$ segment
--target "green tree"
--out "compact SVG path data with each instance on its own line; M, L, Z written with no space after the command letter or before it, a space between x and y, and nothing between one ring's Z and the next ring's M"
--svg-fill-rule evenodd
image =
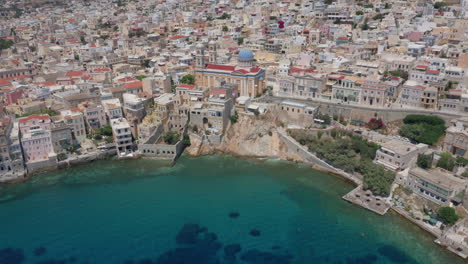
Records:
M140 81L141 81L145 78L147 77L144 75L140 75L135 78Z
M357 12L356 10L356 15L362 15L365 13L363 11L359 10Z
M176 144L179 140L180 136L179 133L173 131L169 131L164 135L163 139L166 144L172 145Z
M386 16L384 14L378 13L380 14L376 14L373 18L373 20L381 20Z
M181 84L182 83L187 84L193 84L195 83L195 79L193 75L192 74L188 74L184 76L180 79Z
M453 86L453 85L452 81L448 81L447 85L446 85L444 90L447 91L451 90Z
M86 45L87 43L86 39L85 41L85 36L80 36L80 40L83 45Z
M322 135L323 137L323 132L322 131L318 131L317 134L317 138L320 139L321 139Z
M435 2L434 4L434 8L437 9L439 9L448 5L448 3L444 2Z
M451 207L440 207L437 212L437 214L440 220L444 223L448 225L453 225L459 218L459 217L456 213L455 209Z
M421 143L433 145L439 140L439 138L445 134L445 121L440 118L435 116L419 115L408 115L403 119L404 125L400 130L400 135Z
M243 37L239 37L237 40L238 45L242 45L244 42L244 38Z
M146 68L150 68L150 61L152 60L147 59L142 61L142 66Z
M237 123L238 119L238 115L236 111L235 114L231 116L230 115L230 120L232 124L233 124Z
M7 49L13 46L14 42L12 40L8 40L0 39L0 51L4 49Z
M417 158L417 163L418 167L425 169L428 169L432 167L432 164L433 156L429 154L419 154Z
M437 163L437 167L438 167L451 171L454 169L455 165L455 160L450 153L444 152L442 153L441 153L440 157Z
M183 140L183 142L182 140L184 146L188 147L192 145L191 144L190 137L188 135L184 135Z
M222 31L225 32L229 31L228 25L227 27L226 25L222 27Z
M390 194L391 186L395 178L395 173L388 171L369 160L367 160L363 162L362 161L359 170L363 174L364 178L363 185L364 189L368 189L372 191L373 194L381 195L386 196Z

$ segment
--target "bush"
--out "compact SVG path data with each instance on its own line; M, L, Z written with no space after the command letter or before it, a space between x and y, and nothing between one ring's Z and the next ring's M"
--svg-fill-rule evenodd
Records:
M438 117L433 116L417 115L407 115L403 121L405 125L400 129L400 135L404 136L417 142L426 144L433 145L439 140L439 138L445 134L445 121Z
M230 120L232 124L233 124L237 123L238 119L238 116L236 112L234 115L230 116Z
M388 171L369 160L367 160L363 162L362 161L359 170L363 175L364 177L363 187L372 191L372 193L377 195L388 196L390 193L391 186L395 178L395 173Z
M184 76L180 79L180 83L187 84L193 84L195 83L195 79L193 75L192 74L188 74Z
M440 8L448 5L448 3L442 2L435 2L434 4L434 8L437 9L439 9Z
M290 135L302 145L307 145L308 149L316 153L317 157L324 160L328 163L349 173L360 172L364 177L364 188L371 190L374 194L383 195L388 195L390 191L390 187L394 180L395 174L386 170L372 162L375 157L379 145L369 142L360 136L356 136L344 131L335 130L331 130L331 134L334 139L326 138L321 141L317 132L317 136L303 131L291 130Z
M167 135L164 135L163 139L166 144L172 145L176 144L179 140L180 136L179 133L172 131L170 131L165 134Z
M455 208L447 207L442 207L438 210L437 214L440 220L445 224L449 225L453 225L459 218L454 209Z
M191 146L191 144L190 137L188 135L184 135L183 140L183 145L187 147L190 146Z
M462 166L464 166L468 164L468 159L463 158L463 157L460 156L456 158L456 163Z
M319 119L324 121L323 125L330 125L331 123L331 117L327 114L325 114L317 113L315 116L316 119Z
M432 167L432 163L433 157L432 155L420 154L419 154L417 159L417 163L418 167L425 169L428 169Z
M357 11L356 10L356 15L363 15L364 14L363 11L359 11L361 10Z
M322 135L323 137L323 132L322 131L318 131L317 134L317 138L320 139L321 139Z
M441 153L440 158L437 163L437 167L438 167L451 171L454 169L455 163L456 160L454 159L450 153L444 152L445 153Z
M376 130L385 128L385 126L383 122L380 118L371 118L367 124L367 127L372 130Z
M380 13L376 15L373 17L373 20L381 20L386 16L384 14L380 14Z

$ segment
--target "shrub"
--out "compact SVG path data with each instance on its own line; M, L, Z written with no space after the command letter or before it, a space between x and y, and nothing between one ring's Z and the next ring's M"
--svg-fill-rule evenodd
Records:
M440 220L444 223L448 225L453 225L459 218L454 209L455 208L449 207L442 207L438 210L437 214Z
M417 159L417 163L418 167L425 169L428 169L432 167L432 163L433 157L432 155L420 154L419 154Z
M385 126L383 122L380 118L371 118L367 124L367 127L372 130L376 130L385 128Z
M170 131L165 134L167 135L164 135L163 139L166 144L172 145L176 144L179 140L180 136L179 133L172 131Z
M400 135L411 139L417 142L426 144L433 145L439 140L439 138L445 134L445 121L440 118L435 116L417 115L407 115L403 121L405 125L400 129Z
M234 115L230 116L230 120L232 124L233 124L237 123L238 119L237 111Z
M187 84L194 84L195 80L194 76L192 74L188 74L184 76L180 79L180 83Z
M183 140L183 145L187 147L190 146L191 146L191 144L190 137L188 135L184 135Z
M317 138L320 139L321 139L322 135L323 137L323 132L322 131L318 131L317 134Z
M450 153L444 152L445 153L441 153L440 158L437 163L437 167L438 167L451 171L454 169L455 164L455 160Z
M391 186L395 178L395 173L388 171L381 167L373 163L369 160L365 160L367 161L361 162L359 169L362 174L363 174L364 178L363 187L372 191L373 194L381 195L386 196L390 194Z
M456 163L462 166L464 166L468 164L468 159L464 158L460 156L456 158Z

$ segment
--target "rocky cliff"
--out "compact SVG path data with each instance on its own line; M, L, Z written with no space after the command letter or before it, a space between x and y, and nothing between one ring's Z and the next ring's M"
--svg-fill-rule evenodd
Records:
M217 153L229 154L242 156L263 157L275 157L283 159L298 160L298 157L291 156L286 154L286 148L279 138L276 128L281 125L274 113L272 112L259 116L245 114L240 114L237 122L228 127L221 144L218 146L202 142L201 138L191 133L190 137L192 145L186 149L187 153L192 156L207 155Z

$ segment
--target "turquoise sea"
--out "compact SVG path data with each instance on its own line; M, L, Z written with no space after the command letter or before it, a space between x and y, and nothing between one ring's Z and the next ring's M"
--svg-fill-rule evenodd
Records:
M354 187L340 178L315 171L305 165L269 160L261 161L236 158L228 156L208 156L199 158L183 157L172 167L155 160L101 161L70 169L35 176L26 182L12 185L0 185L0 264L33 263L154 263L162 264L203 263L261 263L288 264L333 263L352 264L390 263L453 264L465 262L433 243L433 238L393 213L382 217L347 203L340 198Z

